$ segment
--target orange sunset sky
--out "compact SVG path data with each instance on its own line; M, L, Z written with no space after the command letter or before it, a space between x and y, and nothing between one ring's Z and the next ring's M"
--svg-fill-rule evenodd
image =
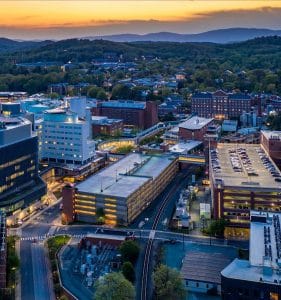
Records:
M133 0L121 1L117 0L105 1L98 0L78 1L70 0L58 1L41 1L37 0L29 1L20 0L16 1L0 1L0 36L16 38L57 38L124 33L141 33L164 31L169 31L183 33L195 33L219 28L240 27L248 27L281 29L281 1L246 1L242 0L232 1L226 1L196 0L192 1L182 0L159 0L153 1Z

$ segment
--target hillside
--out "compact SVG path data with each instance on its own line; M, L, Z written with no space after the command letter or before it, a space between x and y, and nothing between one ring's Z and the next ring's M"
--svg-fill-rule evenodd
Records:
M245 69L261 68L276 69L281 67L281 37L263 37L244 42L229 44L199 43L150 42L120 43L101 40L81 40L75 39L56 42L51 43L45 46L27 51L16 52L5 56L14 59L18 62L53 61L71 62L90 62L95 58L99 58L104 57L104 53L109 52L113 52L118 56L122 54L125 60L132 60L138 58L142 55L157 57L163 59L167 59L182 60L190 63L191 67L213 62L220 63L227 63L229 68L237 67Z
M34 48L38 48L49 44L53 42L51 41L39 41L41 42L35 41L17 41L5 38L0 38L0 53L7 52L22 50L29 50Z

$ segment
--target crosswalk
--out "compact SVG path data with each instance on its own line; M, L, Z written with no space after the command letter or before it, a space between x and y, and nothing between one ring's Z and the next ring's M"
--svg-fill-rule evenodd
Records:
M66 235L64 234L44 234L46 235L32 236L25 236L20 238L21 241L42 241L49 238L61 235ZM79 238L81 239L87 236L86 234L71 234L67 233L67 235L71 236L73 238Z

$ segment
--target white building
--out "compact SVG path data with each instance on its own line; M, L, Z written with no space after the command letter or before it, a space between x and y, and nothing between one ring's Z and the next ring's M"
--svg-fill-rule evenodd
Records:
M44 117L42 129L42 147L41 158L46 161L70 165L79 166L86 164L92 161L95 155L95 144L91 137L90 117L90 113L87 109L86 118L82 119L78 118L77 113L69 111L65 109L51 109L53 110L48 110L44 113Z

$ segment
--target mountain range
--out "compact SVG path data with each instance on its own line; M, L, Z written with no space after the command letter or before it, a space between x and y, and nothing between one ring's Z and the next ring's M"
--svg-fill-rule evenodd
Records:
M78 39L101 40L106 40L116 42L161 42L176 42L180 43L191 42L200 42L224 44L244 41L259 37L276 36L281 36L281 30L280 30L249 28L231 28L227 29L221 29L204 32L196 34L182 34L167 32L150 33L141 35L137 34L119 34L115 35L93 36L84 37ZM48 40L38 41L21 41L4 38L0 38L0 53L7 52L30 50L55 43L55 41Z
M143 35L135 34L126 34L108 35L102 36L86 37L92 40L97 39L101 39L118 42L133 42L156 41L179 42L200 42L223 43L227 43L244 41L258 37L267 36L281 36L281 30L264 29L248 28L231 28L227 29L221 29L204 32L196 34L181 34L169 32L148 33Z

